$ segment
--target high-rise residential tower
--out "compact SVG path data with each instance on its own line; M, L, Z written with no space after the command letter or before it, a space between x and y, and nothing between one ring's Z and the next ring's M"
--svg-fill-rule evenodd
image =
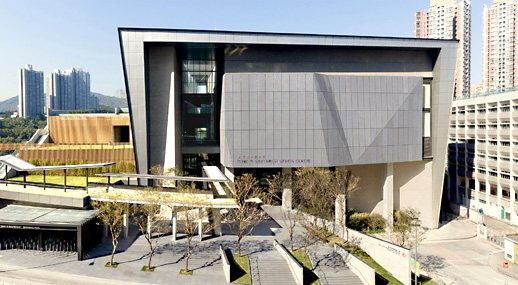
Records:
M457 3L456 0L431 0L429 9L425 11L416 12L414 22L414 36L418 38L443 39L455 39L459 41L457 56L457 61L455 87L455 97L468 97L470 93L471 46L471 1L467 0L461 1Z
M97 109L98 105L98 99L91 95L90 88L90 74L80 69L73 68L70 70L62 72L58 69L47 75L47 91L48 97L47 106L49 109L70 110L78 110Z
M39 71L33 70L32 65L27 64L27 67L19 69L19 96L18 113L20 117L29 117L34 116L38 114L44 114L44 108L45 96L43 87L44 83L43 72Z
M518 79L515 75L515 69L517 68L518 60L516 53L516 49L517 43L515 37L515 32L517 17L517 7L516 0L494 0L489 8L484 4L483 43L483 91L511 88L518 85Z

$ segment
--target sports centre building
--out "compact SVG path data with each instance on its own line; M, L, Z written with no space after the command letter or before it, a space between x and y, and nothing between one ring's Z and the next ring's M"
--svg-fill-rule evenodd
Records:
M211 31L162 29L119 28L119 38L129 107L137 170L141 174L147 174L152 166L177 167L192 175L201 176L202 163L218 166L228 178L247 172L263 175L276 173L298 167L344 167L360 178L360 189L350 198L349 207L357 211L376 212L389 217L394 210L410 207L419 208L423 227L437 227L443 188L449 117L454 87L457 41L404 38Z

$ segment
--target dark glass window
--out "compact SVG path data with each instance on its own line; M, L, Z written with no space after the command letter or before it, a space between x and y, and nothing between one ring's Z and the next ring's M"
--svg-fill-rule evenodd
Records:
M216 87L217 79L215 53L214 49L208 48L188 48L185 56L182 61L183 103L183 145L189 146L200 145L218 145L218 131L217 116Z

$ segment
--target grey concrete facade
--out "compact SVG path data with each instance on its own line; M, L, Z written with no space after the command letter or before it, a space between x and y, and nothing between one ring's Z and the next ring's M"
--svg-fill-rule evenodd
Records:
M315 166L323 167L354 166L394 163L394 181L400 181L396 174L400 163L418 162L420 171L430 177L431 185L418 190L415 197L427 197L421 203L426 212L424 224L432 227L438 224L446 150L448 118L454 87L457 42L440 40L313 35L119 28L119 37L132 124L138 173L148 173L150 167L158 164L168 167L182 167L182 155L195 152L193 147L182 146L182 77L182 60L187 49L202 46L218 50L218 102L220 108L219 137L220 162L226 174L240 168L273 168ZM394 209L410 206L407 191L398 188L393 191ZM423 145L425 124L429 124L432 159L423 160ZM423 83L431 86L430 107L423 106ZM425 107L430 113L430 119L425 121L423 114Z
M251 167L293 167L306 166L323 167L364 164L413 161L422 160L422 77L333 75L314 73L255 73L251 74L224 74L221 117L221 161L224 166L236 168Z

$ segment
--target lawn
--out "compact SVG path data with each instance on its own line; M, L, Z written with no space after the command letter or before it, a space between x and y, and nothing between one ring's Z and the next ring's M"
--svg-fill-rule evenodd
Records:
M239 256L239 254L232 254L229 259L230 264L231 268L231 283L246 284L251 284L250 266L249 261L248 255Z
M67 176L67 186L78 187L86 187L86 177L82 176ZM51 185L57 185L64 186L64 176L51 176L47 175L45 181L46 179L46 184ZM26 178L27 183L32 183L43 184L43 175L27 175ZM89 182L107 183L108 180L107 177L100 177L94 176L88 178ZM9 178L8 181L14 181L23 182L23 176L16 176L18 177Z
M315 285L319 285L320 283L317 276L316 275L312 270L312 266L309 258L306 254L303 249L298 249L292 252L290 251L295 258L304 268L303 267L304 280L304 284Z

